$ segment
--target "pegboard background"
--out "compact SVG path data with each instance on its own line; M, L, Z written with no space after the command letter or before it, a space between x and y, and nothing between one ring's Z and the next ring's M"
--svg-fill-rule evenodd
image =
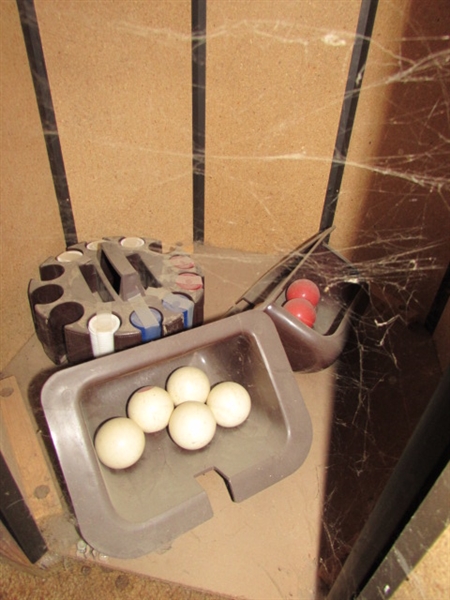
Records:
M323 3L282 0L276 3L238 0L208 0L206 39L207 48L204 207L204 240L207 245L279 256L316 232L319 226L360 7L359 0ZM70 2L66 0L36 0L35 7L66 175L73 219L79 241L114 235L148 235L193 250L191 1L164 2ZM404 257L395 266L401 275L387 291L393 307L423 321L427 316L450 258L448 180L445 170L448 136L445 48L445 1L425 6L416 0L384 1L379 3L350 149L336 215L332 244L351 259L365 262L375 279L374 264L385 264L390 271L389 256ZM4 367L33 332L25 290L40 263L65 248L64 230L53 186L17 5L13 0L1 2L2 59L2 267L1 362ZM444 361L448 355L446 340L450 317L448 309L434 335ZM407 286L407 308L403 296L396 293Z

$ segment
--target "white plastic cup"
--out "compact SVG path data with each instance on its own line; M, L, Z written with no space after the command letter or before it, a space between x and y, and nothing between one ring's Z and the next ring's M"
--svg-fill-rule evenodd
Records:
M115 315L111 313L102 313L96 315L89 320L88 326L93 354L96 357L112 353L114 352L114 334L119 328L121 323L119 318Z
M83 254L84 253L79 250L69 250L60 254L56 257L59 262L75 262L79 261L83 258Z
M145 242L142 238L138 237L124 237L120 242L121 246L128 248L137 248L142 247L145 243Z

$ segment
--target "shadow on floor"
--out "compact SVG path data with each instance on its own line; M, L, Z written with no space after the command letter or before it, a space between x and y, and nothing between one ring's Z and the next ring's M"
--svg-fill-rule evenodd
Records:
M433 342L423 327L413 324L408 326L398 318L387 325L379 326L389 320L380 319L380 312L372 306L364 319L352 333L339 362L336 396L328 461L320 553L321 561L318 574L322 592L331 588L410 438L442 376Z

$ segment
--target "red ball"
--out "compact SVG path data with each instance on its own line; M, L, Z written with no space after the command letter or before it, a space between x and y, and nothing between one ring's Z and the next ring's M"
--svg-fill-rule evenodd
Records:
M313 306L317 306L320 299L320 291L317 285L312 281L308 279L298 279L289 285L286 292L286 299L290 300L294 298L302 298L310 302Z
M283 306L287 311L306 325L310 327L314 325L316 318L316 312L314 307L309 301L302 298L294 298L287 301Z

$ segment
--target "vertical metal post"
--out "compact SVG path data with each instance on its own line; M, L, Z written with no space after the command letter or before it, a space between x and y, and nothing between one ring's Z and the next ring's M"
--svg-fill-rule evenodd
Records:
M34 0L16 0L18 8L27 53L45 140L61 220L66 246L77 243L77 236L65 169L50 88L34 3Z
M205 228L205 108L206 62L206 0L191 0L192 22L192 116L193 138L193 236L194 242L204 242Z
M321 231L331 227L333 223L342 181L351 136L368 54L377 8L378 0L362 0L359 17L344 97L329 177L320 226Z
M450 262L446 270L431 307L424 323L425 327L430 334L433 334L445 309L450 297Z
M327 600L338 600L356 598L375 572L401 532L448 463L450 454L450 366L437 388L379 499L335 582L327 596Z
M46 553L47 549L46 544L17 485L1 452L0 453L0 518L19 545L31 563L35 563Z

